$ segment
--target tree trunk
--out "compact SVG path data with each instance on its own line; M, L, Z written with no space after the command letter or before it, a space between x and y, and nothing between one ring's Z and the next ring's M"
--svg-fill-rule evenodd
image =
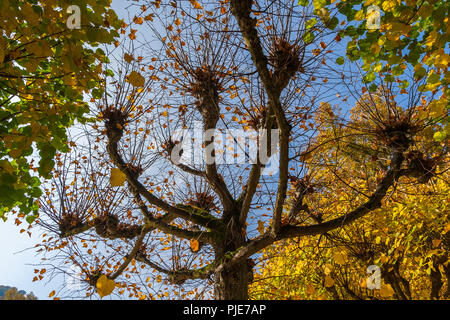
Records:
M246 260L231 267L223 268L222 270L215 273L214 284L214 295L216 300L248 300L248 295L249 277L252 273L252 265L249 265L247 260ZM215 245L215 258L219 261L225 261L227 253L235 252L239 248L245 245L245 237L242 232L243 228L236 220L239 215L236 211L231 214L227 214L230 218L223 242Z
M246 261L243 262L245 263L239 264L228 270L224 270L216 273L215 276L214 291L216 300L248 300L248 286L249 284L248 273L249 275L248 268Z

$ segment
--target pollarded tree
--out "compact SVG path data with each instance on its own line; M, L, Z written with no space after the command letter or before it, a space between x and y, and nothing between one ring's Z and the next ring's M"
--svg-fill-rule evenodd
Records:
M129 44L125 40L109 53L115 74L105 86L105 95L96 101L96 115L103 123L86 128L86 134L74 141L71 154L58 156L58 166L42 200L40 224L49 230L40 246L49 256L46 260L53 271L59 269L61 264L74 265L87 287L95 287L101 296L109 294L118 286L117 293L143 298L171 296L224 299L248 299L248 285L253 279L254 255L279 240L319 235L345 226L381 207L387 193L395 192L398 179L410 176L414 184L425 182L416 177L435 174L440 158L425 154L435 160L431 167L412 167L407 155L414 147L415 138L429 127L430 114L424 113L420 121L411 116L418 110L415 101L394 107L395 95L391 89L385 91L389 104L387 111L372 101L361 112L370 121L359 129L358 135L372 139L383 154L379 178L364 189L364 195L332 214L311 213L303 201L305 194L324 191L307 188L306 175L313 177L315 165L308 162L317 140L317 129L324 124L323 117L334 113L320 102L333 101L335 92L340 92L344 103L342 79L349 76L354 82L358 73L339 70L332 48L339 39L334 31L328 31L310 9L297 6L296 1L232 0L233 1L145 2L136 6L132 21L121 30ZM245 148L243 141L252 140L252 136L259 136L257 148ZM287 195L290 184L297 184L297 194ZM342 120L339 128L353 127L354 122ZM333 155L318 149L318 157L327 158ZM47 269L41 269L35 279L42 278ZM336 182L324 180L320 183L325 187ZM149 29L140 37L143 26ZM193 136L182 130L194 130ZM269 163L263 156L272 156ZM176 285L168 290L167 283ZM278 140L278 148L271 140ZM330 203L330 211L337 209ZM291 212L285 210L290 204Z

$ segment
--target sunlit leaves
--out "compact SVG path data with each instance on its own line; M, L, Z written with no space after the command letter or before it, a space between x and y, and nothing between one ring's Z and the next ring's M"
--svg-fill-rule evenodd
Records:
M431 288L430 279L438 268L444 284L446 256L445 240L450 229L446 213L448 209L448 187L448 173L442 178L433 178L426 184L416 184L418 177L404 177L400 179L392 198L385 199L381 208L371 215L326 236L299 239L295 241L284 241L265 249L260 261L261 267L251 288L252 297L260 299L281 299L286 296L308 299L401 299L411 293L412 299L429 299ZM327 128L319 135L316 147L327 145L323 150L327 156L318 156L319 161L313 162L318 149L311 153L309 161L322 168L315 171L323 188L317 195L306 196L305 203L309 204L304 216L306 222L311 212L318 211L330 220L339 216L338 212L349 212L362 202L360 190L369 195L383 177L383 172L378 165L383 162L380 148L377 141L368 137L360 138L347 136L367 131L369 124L364 118L371 117L359 107L351 111L352 127L344 129L339 121L333 125L333 110L322 104L320 114L316 118ZM420 154L431 148L437 153L445 153L440 149L447 141L446 129L439 122L416 135L414 148ZM410 107L411 112L416 112L420 119L443 119L448 112L448 101L441 99L429 101L422 96L421 107ZM371 264L380 267L380 288L367 288L368 268ZM382 119L389 117L385 106L380 100L369 111L379 113ZM392 78L401 89L410 89L412 80ZM362 94L382 91L373 82L368 89L363 87ZM410 286L410 293L402 285L398 287L397 280ZM448 166L445 162L440 164L439 170L447 170ZM433 260L445 263L433 269ZM337 133L349 138L336 139ZM424 76L434 75L424 69ZM332 155L332 160L327 164L328 155ZM368 69L369 73L382 70ZM445 298L441 290L440 297ZM377 95L370 95L374 100ZM397 112L404 112L399 108Z
M102 69L100 64L107 61L105 53L96 46L100 44L113 42L120 24L116 14L106 5L96 6L95 12L87 9L89 6L80 2L82 33L77 29L67 29L67 20L69 16L65 9L74 3L70 1L60 1L57 6L49 2L40 4L28 1L6 1L2 1L0 17L4 31L0 39L0 64L2 83L0 90L0 160L15 161L16 169L9 179L1 179L0 188L12 190L8 198L0 197L0 215L17 206L20 211L26 214L37 209L33 200L37 193L35 180L32 187L28 182L38 174L48 179L54 166L53 158L56 150L64 152L68 151L67 139L65 130L76 121L84 122L88 107L82 96L91 93L97 99L100 93ZM34 174L35 164L31 166L27 157L38 151L40 159L38 171ZM48 147L54 148L49 153Z
M433 136L433 139L438 142L444 141L447 137L447 134L445 132L439 131L437 132L435 132Z
M449 61L448 55L444 50L448 41L448 17L445 13L449 8L448 1L438 1L421 3L410 1L387 0L383 1L359 1L338 1L332 4L325 1L313 1L317 12L323 9L337 10L340 14L344 14L349 22L357 22L346 25L342 33L350 37L347 48L347 55L351 61L361 59L364 63L363 67L365 71L372 69L374 65L381 62L385 69L390 71L395 76L402 76L409 65L413 67L425 63L431 68L435 68L439 71L432 79L430 84L420 88L424 91L434 91L442 86L437 79L445 78ZM367 23L369 13L378 17L373 20L374 25L368 29ZM416 70L415 79L419 80L425 76L423 70ZM366 82L372 82L371 77L366 77ZM380 12L372 8L377 5ZM404 21L401 16L410 17ZM335 14L334 19L340 16ZM326 25L326 19L323 19Z

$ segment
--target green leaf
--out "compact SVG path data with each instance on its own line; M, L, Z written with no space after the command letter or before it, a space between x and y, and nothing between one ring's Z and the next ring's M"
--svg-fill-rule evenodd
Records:
M427 83L430 84L435 84L439 82L440 80L440 75L436 73L432 73L427 79Z
M305 25L306 29L310 29L311 28L315 25L317 24L317 19L313 18L309 20L305 23Z
M339 65L343 65L345 61L343 57L339 57L336 59L336 63Z
M418 80L424 77L427 73L426 69L421 65L419 65L415 67L414 77Z
M325 24L329 29L334 30L337 26L339 23L339 21L337 17L332 17L334 18L329 19Z
M376 77L376 74L372 71L368 72L364 77L364 82L368 83L374 81Z
M37 218L37 216L35 215L29 215L26 217L26 221L30 224L32 224Z
M372 83L369 87L369 91L372 93L377 91L378 87L375 83Z
M439 131L434 133L433 138L435 141L440 142L446 139L447 136L445 132Z
M320 9L326 6L327 4L327 0L313 0L313 4L315 9Z
M313 33L309 32L307 32L303 35L303 39L306 44L309 44L314 41L315 37Z

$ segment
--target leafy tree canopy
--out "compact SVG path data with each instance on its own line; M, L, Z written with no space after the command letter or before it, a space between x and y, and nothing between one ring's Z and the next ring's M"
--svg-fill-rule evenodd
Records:
M54 159L56 151L68 151L66 131L76 120L85 121L84 117L89 108L83 100L83 94L91 93L95 96L101 93L102 63L108 60L102 50L96 47L103 43L111 43L116 35L120 23L114 11L109 8L110 0L95 1L91 0L82 1L50 0L46 1L0 0L0 205L0 217L5 218L5 213L16 207L21 217L27 215L27 221L31 223L36 217L38 209L35 199L41 195L40 184L40 177L48 178L55 164ZM65 11L76 6L75 11ZM77 29L78 16L80 24Z

